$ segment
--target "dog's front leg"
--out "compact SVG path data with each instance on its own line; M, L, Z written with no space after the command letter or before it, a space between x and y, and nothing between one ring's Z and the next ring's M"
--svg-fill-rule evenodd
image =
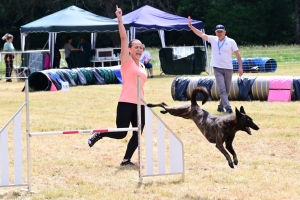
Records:
M225 141L226 147L226 148L233 156L234 164L237 165L238 165L238 161L237 156L233 148L232 144L234 137L233 138L229 138Z
M154 107L161 107L165 109L167 109L164 107L168 105L163 102L162 103L156 104L150 104L150 103L146 105L151 108ZM163 114L169 113L167 112L169 111L164 110L159 111Z
M216 148L218 148L223 154L226 158L230 167L233 168L234 168L234 166L231 158L227 151L225 149L223 145L223 141L222 141L221 137L217 137L216 140Z

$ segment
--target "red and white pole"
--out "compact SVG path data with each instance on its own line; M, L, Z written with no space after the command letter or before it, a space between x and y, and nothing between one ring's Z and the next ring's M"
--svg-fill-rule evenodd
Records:
M78 130L68 130L58 131L40 132L34 132L29 134L29 136L35 136L52 135L70 134L91 133L98 132L104 133L105 132L114 132L131 131L138 131L138 127L135 127L131 128L112 128L100 129L96 129Z

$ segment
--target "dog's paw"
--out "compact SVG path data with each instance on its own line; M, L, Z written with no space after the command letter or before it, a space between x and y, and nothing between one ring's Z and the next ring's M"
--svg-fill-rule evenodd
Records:
M234 160L234 164L237 165L238 165L238 160Z
M234 166L232 162L230 162L228 163L231 168L234 168Z
M164 110L159 111L163 114L166 114L168 112Z

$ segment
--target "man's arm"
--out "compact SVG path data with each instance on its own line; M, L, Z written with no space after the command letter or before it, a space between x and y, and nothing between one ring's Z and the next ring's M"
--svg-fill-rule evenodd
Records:
M242 62L241 55L239 51L240 50L234 51L235 54L238 62L239 67L238 68L238 72L239 76L242 76L243 74Z
M188 20L188 25L194 33L203 39L207 41L208 41L208 36L204 33L196 28L191 24L191 19L189 15Z

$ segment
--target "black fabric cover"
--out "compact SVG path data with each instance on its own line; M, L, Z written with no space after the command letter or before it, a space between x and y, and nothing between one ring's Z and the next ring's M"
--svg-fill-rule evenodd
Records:
M192 74L200 74L201 72L205 72L206 62L206 55L205 48L202 46L196 46L198 47L194 47L194 52L193 69Z
M199 78L197 85L197 86L201 86L206 87L207 91L210 93L212 87L215 80L215 78L213 77L209 77L205 78ZM200 93L198 93L196 97L196 100L201 100L203 99L203 95ZM211 97L209 93L209 99L207 100L211 100Z
M110 68L101 67L97 67L97 68L99 71L101 75L101 77L103 77L106 84L112 84L119 83L119 82L113 70L109 69Z
M293 83L294 95L292 96L293 100L300 100L300 77L294 77L293 79Z
M84 75L79 69L75 68L73 69L72 70L77 73L78 77L78 83L76 84L81 85L87 85L87 81Z
M78 83L78 76L76 72L70 69L64 69L64 71L65 71L70 75L73 80L74 80L75 84Z
M60 71L61 75L62 73L63 75L69 84L69 86L76 86L76 83L75 82L69 73L65 70L57 70Z
M162 71L166 74L176 75L193 74L200 74L200 73L205 71L206 61L206 56L204 48L205 47L194 47L194 53L186 57L181 58L177 59L174 54L173 52L173 48L172 47L168 47L160 49L159 53L159 57Z
M96 68L92 68L92 72L94 76L93 83L97 85L101 85L105 84L105 80L104 79L101 75L100 71Z
M93 74L91 70L88 69L90 68L78 68L78 70L82 72L82 73L86 79L87 83L87 85L93 84Z
M240 78L242 77L238 77L237 81L239 89L238 101L239 100L249 101L253 99L251 92L251 87L253 84L256 78L257 77L250 78L246 77Z
M186 95L186 90L190 81L190 78L186 77L176 77L173 82L172 87L173 88L175 89L173 97L173 100L186 101L188 100L187 93Z
M52 69L54 70L50 70L54 73L57 73L60 77L63 82L68 82L67 79L66 79L61 71L62 70L58 70Z
M29 61L30 53L22 53L21 58L22 56L22 61L21 66L23 66L28 67L29 65Z
M95 50L85 50L83 51L71 51L69 58L70 59L69 68L74 68L87 67L91 67L92 63L90 62L92 58L95 54Z

